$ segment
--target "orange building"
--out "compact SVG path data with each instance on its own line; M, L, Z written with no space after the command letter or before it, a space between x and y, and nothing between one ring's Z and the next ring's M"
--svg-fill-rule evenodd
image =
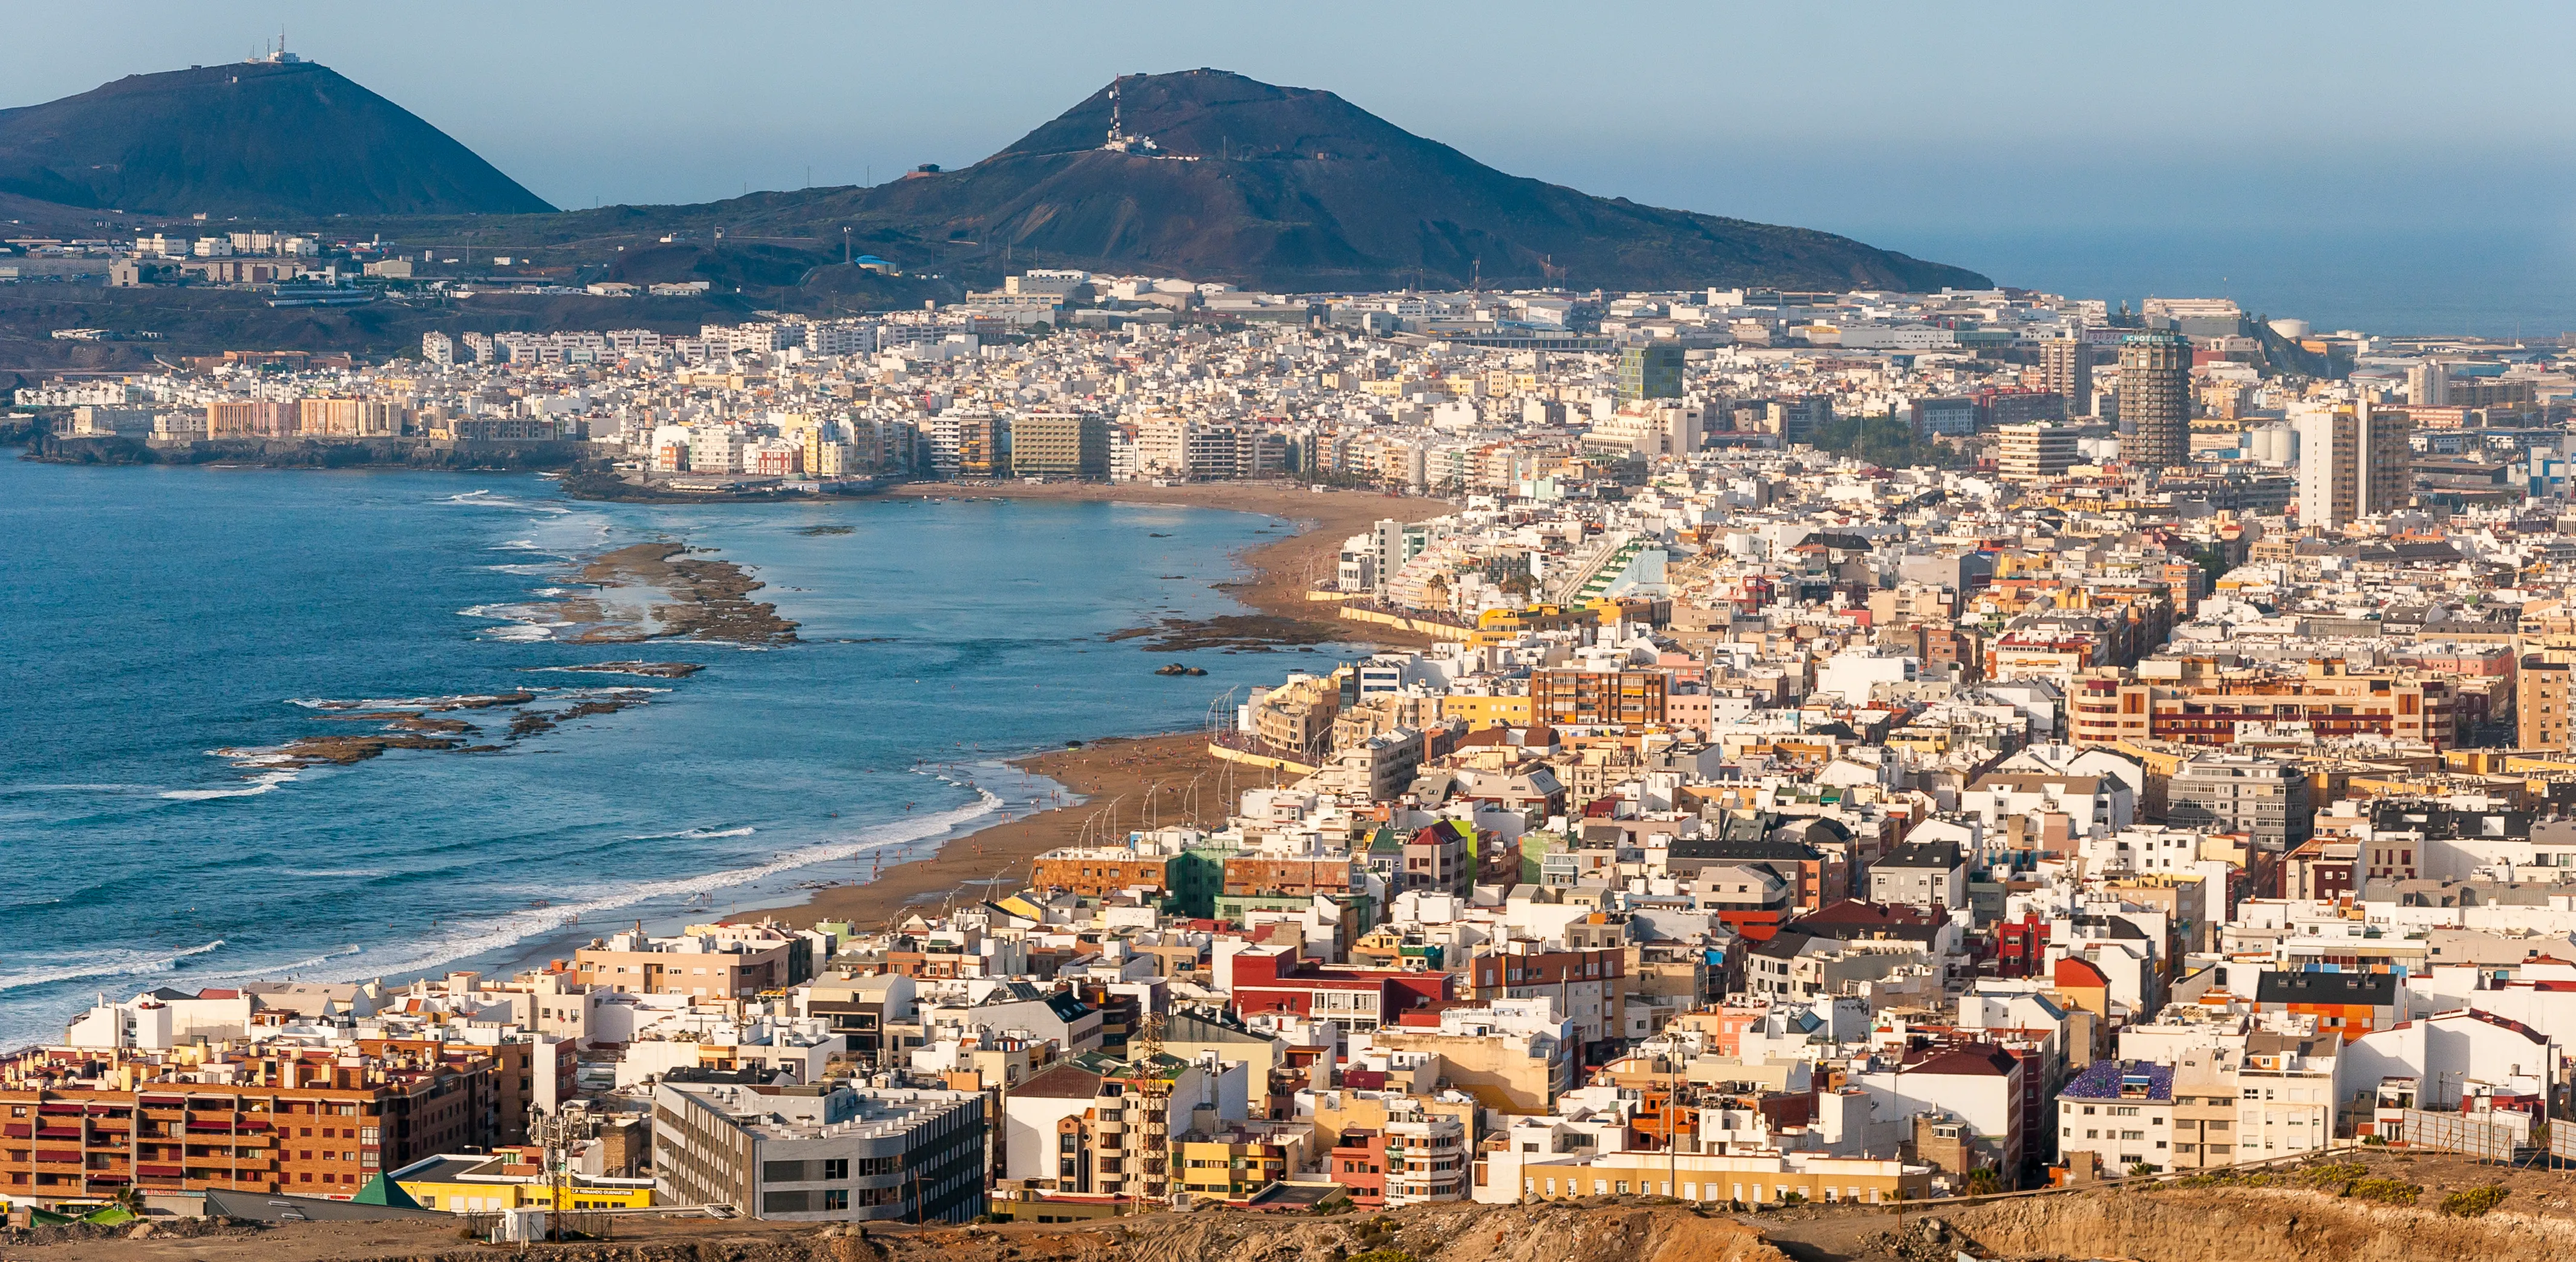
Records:
M1661 669L1605 671L1542 669L1532 673L1530 687L1531 722L1558 725L1619 725L1660 723L1666 721L1666 697L1671 676Z
M1170 856L1143 854L1125 847L1064 848L1042 854L1033 863L1029 884L1033 889L1066 891L1087 898L1098 898L1140 886L1169 891L1167 866L1172 860Z
M2108 744L2141 737L2187 744L2222 745L2234 743L2243 728L2302 725L2322 737L2377 736L2424 743L2438 750L2457 744L2456 689L2447 677L2410 671L2349 673L2342 662L2310 662L2301 676L2251 675L2183 687L2162 686L2092 673L2076 680L2070 707L2070 738L2078 745Z
M181 1192L214 1189L348 1199L376 1175L433 1155L489 1146L498 1140L495 1062L481 1049L452 1044L382 1041L359 1053L287 1048L241 1053L191 1048L165 1052L79 1048L30 1049L0 1063L0 1195L39 1201L104 1201L129 1190Z
M2316 1017L2319 1034L2337 1034L2347 1043L2398 1022L2398 979L2395 973L2379 972L2268 971L2259 976L2256 998L2259 1011L2280 1011Z

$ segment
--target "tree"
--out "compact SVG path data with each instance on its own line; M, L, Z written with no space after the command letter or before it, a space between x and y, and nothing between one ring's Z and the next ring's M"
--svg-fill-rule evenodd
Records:
M1969 1196L1982 1196L1995 1194L2004 1190L2003 1182L1998 1167L1990 1165L1977 1167L1968 1174L1963 1184L1963 1194Z
M1956 450L1946 443L1918 436L1909 422L1894 417L1838 416L1815 433L1810 444L1819 451L1853 456L1873 464L1889 467L1930 466L1947 468L1962 463Z
M2192 561L2205 572L2211 590L2215 591L2217 582L2231 569L2220 548L2215 545L2205 545L2194 551Z

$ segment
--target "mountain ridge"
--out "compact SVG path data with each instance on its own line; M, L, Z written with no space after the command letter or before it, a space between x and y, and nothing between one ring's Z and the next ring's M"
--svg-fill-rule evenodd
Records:
M1324 90L1278 87L1222 70L1123 77L974 165L861 188L793 194L750 221L754 226L836 215L933 245L959 241L1006 246L1015 258L1108 270L1170 270L1195 279L1310 291L1437 283L1669 289L1716 285L1925 290L1992 287L1983 274L1880 249L1834 234L1646 205L1500 172L1443 143L1412 134ZM1110 148L1113 91L1124 148Z
M1030 266L1157 274L1297 293L1467 286L1633 290L1758 287L1805 290L1991 288L1987 276L1818 231L1648 205L1499 171L1444 143L1413 134L1325 90L1277 86L1215 69L1120 77L974 164L873 185L763 192L706 203L556 211L433 126L316 63L256 62L131 77L74 98L0 112L0 196L142 213L268 216L350 214L349 230L522 254L627 279L672 269L685 242L697 277L838 308L859 295L837 266L849 252L873 253L939 286L977 285ZM307 147L220 145L184 133L260 131L335 137ZM135 136L154 117L182 136L155 149ZM173 100L207 106L185 123L170 120ZM355 155L318 170L314 152ZM66 138L87 117L110 125ZM117 162L73 163L82 148Z

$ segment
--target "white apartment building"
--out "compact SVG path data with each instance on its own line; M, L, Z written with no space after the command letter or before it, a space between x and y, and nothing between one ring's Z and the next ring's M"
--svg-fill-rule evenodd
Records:
M743 471L748 442L743 431L729 426L701 426L690 429L689 470L698 473L738 473Z

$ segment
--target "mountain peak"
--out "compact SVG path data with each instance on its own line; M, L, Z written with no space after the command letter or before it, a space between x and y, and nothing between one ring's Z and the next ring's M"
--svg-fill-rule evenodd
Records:
M1146 270L1198 279L1306 291L1432 284L1670 289L1704 285L1915 290L1987 287L1987 277L1828 234L1605 198L1493 169L1440 142L1411 134L1328 91L1273 85L1223 70L1122 76L987 159L935 179L902 180L858 194L849 207L897 240L979 243L977 249L1006 248L1023 265Z
M1001 151L996 157L1077 152L1103 148L1111 134L1114 94L1118 133L1139 143L1129 151L1176 157L1252 159L1386 159L1413 156L1436 146L1372 115L1328 91L1271 85L1231 71L1204 68L1182 72L1123 76Z
M434 126L318 62L280 58L127 76L76 96L0 112L0 192L82 207L173 214L304 214L527 213L553 208Z

